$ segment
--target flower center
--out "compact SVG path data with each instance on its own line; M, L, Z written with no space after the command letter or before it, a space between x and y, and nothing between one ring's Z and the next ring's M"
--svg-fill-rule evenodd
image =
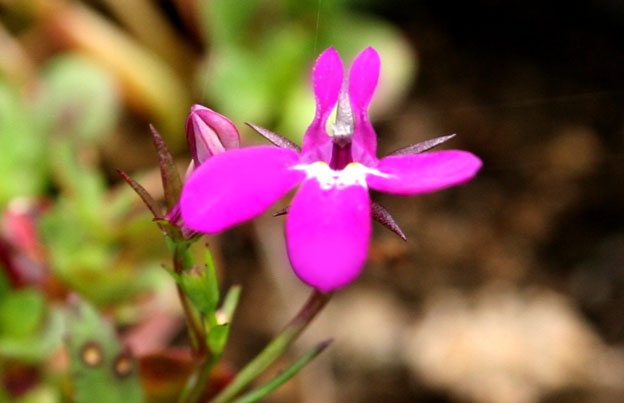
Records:
M356 162L350 162L343 169L337 170L332 169L326 162L321 161L317 161L311 164L300 164L293 167L295 169L306 171L307 179L315 178L319 183L320 187L324 190L329 190L334 188L339 189L343 189L347 187L356 185L360 186L367 187L366 178L367 173L386 177L389 175L384 174L376 169L368 167Z
M345 78L340 92L337 105L336 121L332 126L332 134L330 135L333 144L332 151L332 155L329 166L334 170L342 170L349 164L353 162L351 146L352 138L354 131L354 118L348 95L348 83Z
M351 150L351 142L342 145L334 141L332 149L332 155L329 166L332 169L337 171L343 169L353 162L353 158Z

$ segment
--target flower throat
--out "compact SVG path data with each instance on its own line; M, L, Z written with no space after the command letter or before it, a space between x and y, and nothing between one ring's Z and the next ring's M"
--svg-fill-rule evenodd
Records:
M354 118L347 91L348 85L347 79L343 83L339 96L337 107L336 120L332 127L332 140L333 144L332 151L332 156L329 164L331 169L336 170L343 170L349 163L353 162L352 147L352 138L354 131Z

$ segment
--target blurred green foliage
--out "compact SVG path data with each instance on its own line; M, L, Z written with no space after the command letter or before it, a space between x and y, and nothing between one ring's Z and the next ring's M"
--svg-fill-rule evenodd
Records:
M400 95L414 75L414 56L395 28L385 22L350 10L348 0L321 2L314 0L267 2L256 0L233 2L227 0L201 1L204 32L212 47L199 77L208 104L218 104L218 110L236 121L245 121L276 128L279 132L299 143L314 114L314 100L308 79L313 62L319 52L330 46L336 47L346 61L369 45L378 48L383 61L382 95L377 103L386 104Z
M44 131L76 140L95 143L101 140L117 126L120 109L120 95L118 91L117 84L111 74L86 57L78 54L67 53L51 60L43 69L41 78L43 87L36 106L36 117L41 120Z
M10 290L5 275L0 275L0 356L22 361L28 363L34 363L41 362L61 346L64 329L63 315L57 307L51 307L46 305L45 297L34 289L24 289Z
M154 286L154 282L161 278L158 263L147 258L163 244L153 229L153 225L145 215L128 217L133 200L128 189L111 201L103 175L92 167L79 164L74 158L76 151L68 142L60 141L53 144L54 151L52 161L53 169L63 187L62 194L40 222L42 240L48 246L53 272L74 290L97 304L108 304L122 302Z
M0 161L0 172L2 172L2 180L0 180L0 208L13 198L23 196L36 196L42 194L45 187L46 180L45 171L45 132L38 128L35 113L13 84L0 78L0 147L2 154Z

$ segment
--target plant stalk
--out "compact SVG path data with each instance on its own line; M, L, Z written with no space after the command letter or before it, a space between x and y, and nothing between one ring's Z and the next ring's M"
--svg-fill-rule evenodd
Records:
M211 372L221 357L209 356L208 355L203 358L201 362L192 373L178 399L178 403L196 403L201 396L207 382L209 381Z
M251 361L242 369L232 381L216 396L211 401L211 403L226 403L231 401L238 394L263 371L280 356L297 338L301 333L323 308L331 297L331 293L326 294L316 290L314 290L304 305L298 313L272 341Z
M194 310L190 301L182 289L180 285L176 283L176 289L182 305L189 331L189 335L194 353L198 355L203 355L206 351L205 340L205 336L202 325ZM188 246L182 242L178 242L174 241L173 262L174 270L177 274L181 274L186 269L185 266L186 256L188 252Z

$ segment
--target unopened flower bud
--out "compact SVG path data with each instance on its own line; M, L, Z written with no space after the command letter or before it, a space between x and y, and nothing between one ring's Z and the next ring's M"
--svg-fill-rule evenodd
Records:
M191 111L186 121L186 131L188 144L195 167L197 167L202 163L212 156L230 149L238 148L240 145L240 137L237 129L233 123L225 117L202 105L196 104L191 107Z

